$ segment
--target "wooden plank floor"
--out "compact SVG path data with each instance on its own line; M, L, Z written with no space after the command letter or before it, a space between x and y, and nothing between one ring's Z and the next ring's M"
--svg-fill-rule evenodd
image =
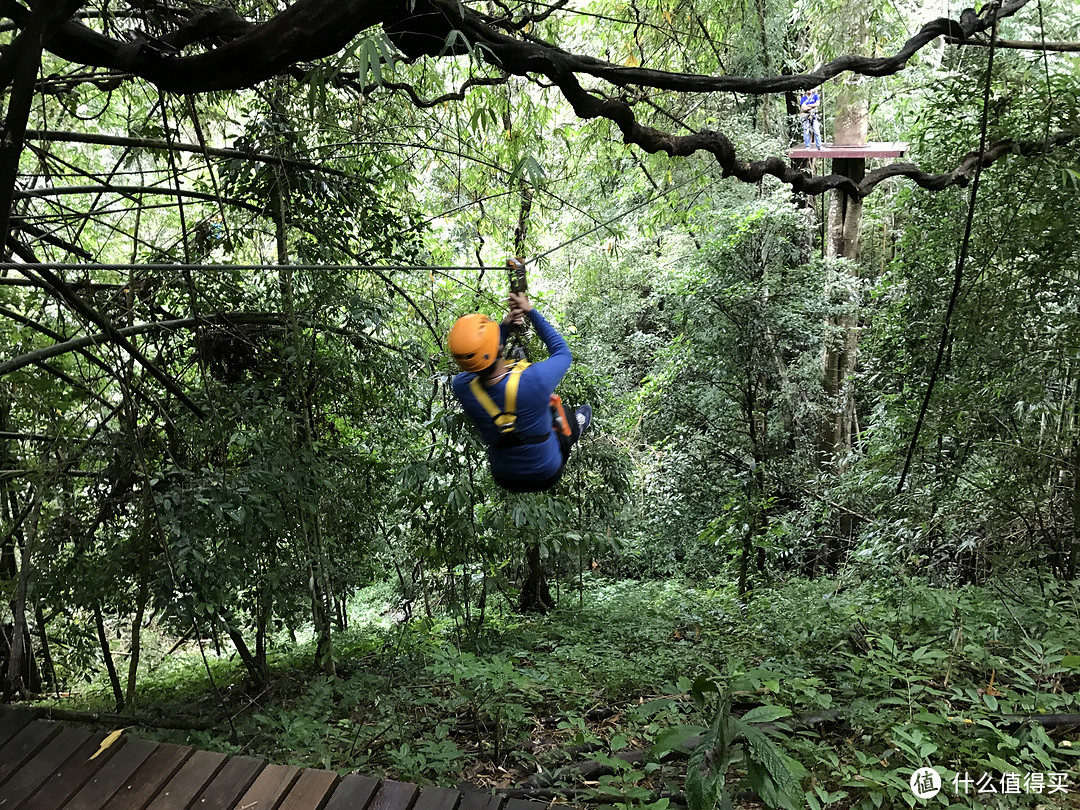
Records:
M94 759L107 732L94 732L42 720L32 711L0 707L0 810L544 810L546 804L503 799L486 792L466 793L350 774L342 778L332 771L271 764L254 758L201 751L188 747L148 741L126 734Z
M790 159L839 158L890 158L903 156L908 149L908 142L871 142L860 145L839 145L831 143L824 143L821 150L812 147L794 146L789 149L788 155Z

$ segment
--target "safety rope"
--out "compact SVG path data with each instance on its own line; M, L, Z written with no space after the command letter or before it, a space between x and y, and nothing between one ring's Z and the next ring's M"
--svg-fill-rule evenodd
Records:
M954 282L944 319L936 357L918 415L896 491L897 496L903 491L935 385L939 376L950 334L950 324L960 294L973 225L976 200L981 178L982 160L986 146L991 88L991 81L998 27L997 10L996 6L992 12L994 17L991 31L981 123L980 140L978 153L979 157L972 182L964 234L954 273Z

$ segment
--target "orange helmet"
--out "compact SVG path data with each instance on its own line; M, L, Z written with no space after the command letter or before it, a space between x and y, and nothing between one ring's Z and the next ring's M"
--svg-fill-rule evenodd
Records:
M499 325L487 316L480 313L474 313L459 318L450 331L448 339L449 348L459 366L463 371L478 372L486 368L497 360L501 337Z

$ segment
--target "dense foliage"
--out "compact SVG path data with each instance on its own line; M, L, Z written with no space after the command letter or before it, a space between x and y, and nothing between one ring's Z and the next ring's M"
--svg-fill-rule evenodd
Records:
M4 698L118 711L126 724L168 729L178 717L202 728L160 737L303 764L451 784L461 781L622 806L707 810L752 800L783 808L916 806L908 779L917 767L935 764L946 782L941 806L1066 805L1080 790L1076 759L1080 538L1080 172L1080 72L1076 58L1031 48L1032 41L1078 39L1080 20L1067 3L1045 3L1005 18L992 35L1026 48L933 45L890 79L844 74L825 87L826 126L867 109L871 138L904 140L923 171L948 174L976 143L1012 143L996 162L936 192L882 177L859 207L859 249L832 250L832 224L851 199L835 190L829 205L769 176L751 185L704 156L641 150L622 117L597 113L527 72L493 69L491 52L456 28L433 59L416 58L382 29L367 29L326 59L297 61L252 88L189 96L63 58L64 30L47 37L39 74L22 83L11 64L34 26L13 8L0 65L12 115L23 109L27 144L11 161L8 261L0 274L0 668ZM529 10L520 42L563 43L589 58L627 68L780 80L851 52L892 52L924 8L816 0L628 5L600 0L578 9ZM529 256L532 298L566 336L576 360L559 390L568 403L591 402L597 417L555 490L511 496L493 485L479 440L453 399L444 336L458 314L501 311L508 253ZM636 125L722 129L741 155L779 156L799 133L793 94L695 92L589 86L590 99L633 107ZM1003 796L947 788L962 774L1056 774L1071 790ZM137 11L145 44L195 10L164 2ZM78 19L116 38L122 16L88 3ZM228 8L254 19L275 19L284 3L234 3Z

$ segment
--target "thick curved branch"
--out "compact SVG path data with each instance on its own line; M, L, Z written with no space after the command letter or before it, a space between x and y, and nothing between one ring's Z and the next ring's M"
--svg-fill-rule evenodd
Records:
M699 151L712 154L721 167L723 174L750 183L757 183L767 175L772 175L798 192L816 195L835 188L853 196L864 197L888 177L905 176L926 189L937 190L954 185L965 186L977 165L987 166L1010 153L1029 155L1041 154L1076 139L1077 133L1059 133L1044 141L1020 142L1006 140L993 143L980 158L978 152L970 152L953 171L937 175L924 172L911 164L897 164L869 173L859 185L846 176L835 174L816 177L795 169L778 156L751 162L737 159L734 145L726 135L717 131L703 130L684 136L678 136L639 123L631 105L622 99L602 98L583 89L575 73L557 60L541 65L534 59L530 67L549 76L582 119L606 118L618 126L626 143L633 144L650 153L663 152L672 156L688 156ZM518 41L503 38L516 46Z
M992 47L999 48L1038 51L1065 52L1080 52L1080 42L1066 41L1052 41L1006 40L996 39ZM950 44L971 46L990 47L991 43L980 39L971 39L960 41L947 37L946 42Z
M448 33L460 25L462 7L452 2L421 0L299 0L266 22L256 25L225 13L216 18L209 14L193 17L186 29L161 41L167 49L144 37L124 43L96 32L73 20L60 27L48 44L48 51L75 63L115 69L139 76L167 91L189 93L248 88L285 71L296 64L320 59L342 50L360 31L380 24L394 43L408 56L433 55L443 52ZM171 49L196 41L206 41L219 35L228 41L206 52L188 56L171 56ZM18 21L19 13L6 7L19 5L6 2L3 10Z
M894 163L868 173L859 186L861 196L866 196L878 184L887 178L898 176L907 177L923 188L935 191L951 186L966 186L979 165L986 168L998 160L1011 154L1034 156L1045 154L1058 147L1067 145L1080 138L1080 133L1058 132L1044 140L1028 141L999 140L989 145L980 157L978 150L971 151L962 160L956 169L946 173L932 175L922 171L910 163Z
M845 72L882 77L900 72L914 54L941 36L962 45L990 27L992 19L1009 18L1030 0L1007 0L993 14L964 10L958 20L939 18L926 24L891 57L842 56L806 74L757 78L685 74L620 66L593 57L574 54L534 39L514 37L502 31L506 22L484 17L453 0L300 0L264 24L250 24L230 12L192 16L187 28L167 37L172 46L225 39L218 48L192 56L176 56L145 41L120 43L69 20L48 44L53 53L81 63L125 70L171 91L198 92L251 86L294 65L335 53L364 28L380 24L394 43L409 56L438 55L462 50L467 39L476 53L510 75L546 77L559 89L582 119L605 117L620 128L624 141L647 151L685 157L701 150L714 155L725 175L753 183L771 174L801 193L818 194L833 188L862 197L887 177L904 176L929 189L964 184L974 164L987 165L1010 151L1028 149L1030 155L1073 139L1066 133L1040 144L1009 144L980 158L969 155L955 171L933 176L905 163L869 174L860 184L838 174L814 177L793 168L779 157L750 162L738 159L732 142L722 133L705 129L682 137L640 124L628 102L585 89L577 77L585 74L620 89L632 86L683 92L730 91L753 94L780 92L817 84ZM447 49L446 42L453 31L464 32L455 49ZM413 94L414 104L425 102Z
M533 43L524 43L505 35L495 34L491 41L483 37L484 30L470 27L469 32L490 46L503 63L504 69L517 73L507 62L514 61L513 51L519 51L530 63L530 72L548 73L535 63L543 58L558 69L591 75L618 87L637 86L681 92L710 92L725 91L759 95L768 93L792 91L807 86L815 86L844 72L877 77L896 74L904 69L908 60L924 47L940 37L948 37L960 44L992 26L991 16L980 16L970 8L961 13L959 21L941 18L928 22L893 55L888 57L866 57L855 55L844 55L810 72L784 76L758 77L695 75L621 66L591 57L577 55ZM1013 0L1002 5L997 14L999 20L1013 15L1026 5L1030 0Z
M589 56L578 55L532 40L523 40L508 36L479 14L451 0L300 0L265 23L255 25L219 8L192 18L187 27L162 40L172 48L216 38L228 40L218 47L196 55L176 56L144 39L124 43L98 33L73 20L61 26L47 46L50 51L73 62L122 70L145 78L165 90L188 93L247 88L301 63L335 54L363 29L380 24L394 43L410 57L462 52L464 42L447 50L447 39L453 30L465 31L472 43L486 46L485 59L513 74L548 73L550 68L592 75L620 88L631 85L687 92L730 91L757 94L787 91L808 84L817 84L845 72L874 76L892 75L902 70L911 56L942 35L960 43L989 28L990 20L967 8L956 21L942 17L926 24L891 57L842 56L810 73L775 77L704 76L621 66ZM1009 18L1030 1L1012 0L1001 5L997 19Z

